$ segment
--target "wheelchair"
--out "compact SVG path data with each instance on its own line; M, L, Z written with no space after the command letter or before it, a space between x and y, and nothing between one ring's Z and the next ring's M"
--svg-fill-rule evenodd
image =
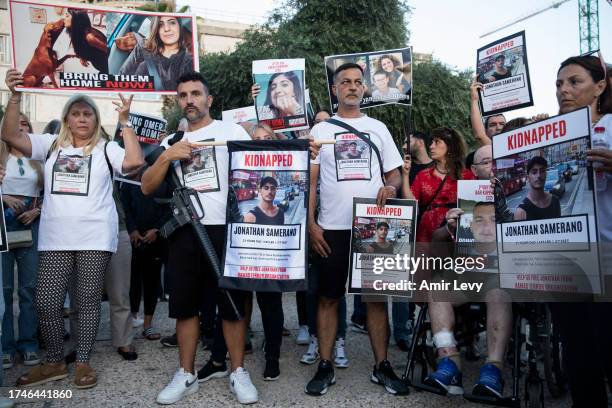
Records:
M561 355L560 338L551 321L551 312L545 303L514 303L513 308L513 329L507 357L511 359L512 377L511 395L501 398L477 395L467 393L463 395L467 401L502 407L521 407L520 382L524 378L524 407L544 407L544 384L553 398L561 398L567 391ZM415 322L412 340L408 354L408 360L402 379L418 391L427 391L442 395L446 394L437 388L424 384L427 374L436 368L437 354L434 346L431 325L428 319L428 304L420 304L420 309ZM486 307L484 303L467 303L456 308L456 323L455 336L459 352L469 346L475 335L486 331Z

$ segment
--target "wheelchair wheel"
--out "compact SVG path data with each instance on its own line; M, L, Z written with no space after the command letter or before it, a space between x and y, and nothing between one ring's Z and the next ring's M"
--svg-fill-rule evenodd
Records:
M562 359L560 345L560 339L558 334L551 323L551 316L549 308L545 307L544 324L549 335L540 338L540 347L542 354L542 360L544 368L544 374L547 386L552 397L557 398L561 397L566 392L566 382L562 367Z
M526 406L529 408L544 408L543 388L543 384L538 381L528 381L526 384Z
M411 384L423 384L424 380L427 376L428 372L427 363L421 360L416 360L413 365L410 381L411 381Z

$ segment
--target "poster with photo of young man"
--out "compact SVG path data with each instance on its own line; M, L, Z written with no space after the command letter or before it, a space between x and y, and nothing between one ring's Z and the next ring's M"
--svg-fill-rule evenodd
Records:
M484 117L534 105L533 100L528 66L525 31L517 33L492 42L478 49L476 69L478 81L484 85L479 95L481 108Z
M349 293L359 293L371 295L389 295L407 297L412 297L412 291L409 287L409 282L413 282L413 275L410 270L394 262L396 255L413 257L415 248L417 205L417 200L394 199L388 200L383 208L379 208L376 203L376 199L364 198L353 198L353 222L350 254L349 279Z
M493 140L493 158L499 165L495 167L495 175L501 182L506 193L506 202L513 215L513 221L497 223L497 237L501 287L532 292L570 295L579 294L597 294L601 292L601 277L599 259L595 195L592 169L586 165L586 152L590 147L591 121L588 107L546 119L497 135ZM505 190L518 182L521 187Z

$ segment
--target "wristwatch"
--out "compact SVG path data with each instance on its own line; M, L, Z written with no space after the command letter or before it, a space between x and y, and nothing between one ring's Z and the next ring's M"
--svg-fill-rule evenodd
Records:
M132 123L128 121L127 123L123 124L121 124L121 129L128 128L129 128L133 129L133 125Z

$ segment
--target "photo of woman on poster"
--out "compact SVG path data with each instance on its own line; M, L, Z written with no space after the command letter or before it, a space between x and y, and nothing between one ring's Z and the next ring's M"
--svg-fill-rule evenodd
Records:
M194 64L193 56L190 50L190 34L186 28L182 26L181 19L173 16L162 16L153 18L150 34L142 46L138 41L128 57L119 70L120 75L147 75L155 77L155 90L176 90L177 79L184 73L193 70ZM135 37L134 33L128 33L126 37ZM157 72L151 72L149 67L153 67Z
M282 118L289 116L303 115L305 111L302 102L304 100L302 88L303 88L299 75L294 71L278 73L271 76L268 83L264 105L269 106L272 113L271 117L266 119Z
M406 79L406 75L404 73L404 69L409 66L409 61L404 65L401 60L396 54L385 54L376 60L375 64L376 68L375 72L379 72L382 71L387 73L390 79L389 82L389 87L393 88L397 88L400 92L405 94L407 92L411 90L411 83Z
M90 64L100 73L109 74L108 61L109 50L107 46L107 40L106 35L96 28L93 28L87 11L75 9L68 9L64 19L64 26L71 39L71 44L75 54L80 60L82 65L86 67Z

